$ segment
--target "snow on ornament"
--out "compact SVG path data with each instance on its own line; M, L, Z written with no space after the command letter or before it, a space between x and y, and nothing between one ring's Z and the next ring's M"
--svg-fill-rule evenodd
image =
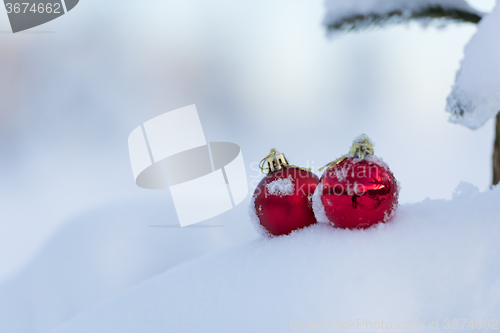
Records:
M275 149L271 149L270 154L263 159L260 164L261 169L266 175L260 182L256 188L251 201L250 210L250 215L253 222L257 225L259 233L268 236L277 236L290 234L291 232L308 226L317 222L312 208L312 196L319 182L319 178L308 169L295 166L289 165L284 155Z
M274 195L286 196L287 195L292 195L295 189L295 187L293 183L293 179L290 174L287 178L274 180L266 185L269 194Z
M375 224L388 221L394 214L398 205L398 185L396 180L389 168L382 160L374 156L373 146L368 137L364 134L354 139L350 153L330 163L321 169L326 168L313 197L313 209L319 222L328 222L336 227L354 229L365 229Z

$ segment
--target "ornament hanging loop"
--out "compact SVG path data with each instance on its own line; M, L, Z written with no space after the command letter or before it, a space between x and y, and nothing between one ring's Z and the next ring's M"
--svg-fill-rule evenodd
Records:
M329 170L333 169L335 166L343 161L348 157L345 156L343 156L329 163L318 169L318 171L322 171L324 169L328 167Z
M373 155L374 153L373 145L368 137L364 134L362 134L354 140L350 151L349 156L354 158L365 159L367 155Z
M267 173L264 171L273 172L279 170L281 170L283 166L288 166L288 163L286 159L284 154L280 153L276 148L272 148L267 156L263 158L259 164L260 169L263 173Z

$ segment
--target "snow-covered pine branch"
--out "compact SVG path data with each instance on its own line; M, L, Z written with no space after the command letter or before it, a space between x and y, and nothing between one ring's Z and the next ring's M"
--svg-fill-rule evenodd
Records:
M472 129L476 129L482 126L488 120L496 115L500 110L500 1L497 1L497 5L491 14L487 15L479 24L477 33L472 38L465 48L460 70L457 73L455 84L447 100L447 111L451 113L450 119L452 122L459 123Z
M341 32L357 31L373 27L377 27L406 22L413 20L419 21L426 24L439 19L440 23L447 22L463 22L478 23L484 14L473 8L464 0L347 0L326 0L327 13L324 19L324 23L330 33Z

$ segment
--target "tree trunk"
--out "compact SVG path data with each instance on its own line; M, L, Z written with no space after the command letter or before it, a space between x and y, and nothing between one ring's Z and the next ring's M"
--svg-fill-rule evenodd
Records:
M500 180L500 113L498 113L496 117L495 142L494 140L493 162L493 185L499 184Z

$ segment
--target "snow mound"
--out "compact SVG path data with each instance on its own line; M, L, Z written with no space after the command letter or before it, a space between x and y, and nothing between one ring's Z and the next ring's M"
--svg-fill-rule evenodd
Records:
M440 18L451 20L468 21L476 22L480 20L482 13L474 9L464 0L352 0L348 1L342 0L326 0L326 6L327 12L323 23L328 27L330 31L347 31L355 29L362 29L375 24L379 26L384 24L404 22L410 19L417 19L426 25L432 20Z
M471 198L476 195L480 193L480 191L478 187L474 185L467 182L461 182L457 187L453 193L452 195L453 199L464 199Z
M180 228L174 210L166 203L165 197L147 197L124 200L90 211L68 222L44 247L33 261L9 281L0 286L0 333L26 333L47 332L79 313L135 284L152 277L181 262L242 243L256 236L245 222L237 226L228 221L231 214L243 214L245 207L238 206L231 211L213 220L217 225L211 227L205 223L192 227Z
M234 248L180 265L117 296L66 323L54 331L58 333L197 332L287 332L308 322L326 325L360 320L395 325L399 323L421 323L425 330L429 322L439 321L439 330L443 330L444 320L465 318L487 320L498 319L500 307L500 226L497 207L500 197L500 188L465 199L455 200L429 200L416 204L403 205L391 222L365 230L338 230L324 224L318 224L283 237L256 240Z
M273 181L266 185L268 190L269 194L279 196L284 196L291 195L294 193L295 187L293 183L293 179L291 175L286 178L280 179Z
M486 123L486 121L495 116L500 110L500 2L497 0L497 4L492 13L487 16L480 21L477 32L465 48L464 55L460 70L458 71L455 84L447 101L447 112L451 113L450 121L464 125L472 129L477 129Z

